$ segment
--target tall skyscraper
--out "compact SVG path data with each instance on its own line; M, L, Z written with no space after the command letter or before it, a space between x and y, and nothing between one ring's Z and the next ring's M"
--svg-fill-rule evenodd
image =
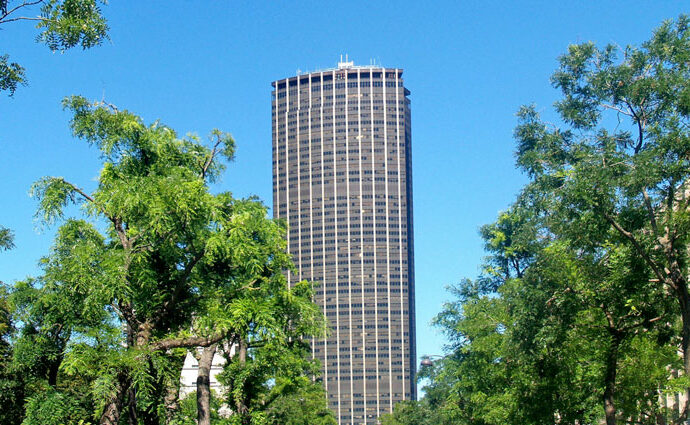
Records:
M355 66L353 62L341 61L336 68L303 74L273 82L272 104L273 134L273 215L288 221L288 248L298 269L288 277L289 281L308 280L315 282L315 300L322 307L331 327L330 337L312 342L313 355L323 364L322 379L328 394L329 407L336 413L340 424L376 424L378 416L391 410L396 401L416 399L415 370L415 325L410 107L409 92L403 85L402 70L377 66Z

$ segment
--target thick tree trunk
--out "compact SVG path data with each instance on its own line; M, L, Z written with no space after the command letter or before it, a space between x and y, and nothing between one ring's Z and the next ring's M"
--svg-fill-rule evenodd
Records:
M128 425L139 425L138 413L136 403L136 393L135 389L130 386L127 392L127 402L126 400Z
M121 372L118 377L118 382L116 386L115 392L107 403L104 409L99 422L102 425L119 425L121 415L124 404L125 395L127 394L130 386L130 383L125 373Z
M611 336L611 340L606 360L606 366L604 380L604 391L603 396L605 417L607 425L616 425L616 409L615 404L616 382L619 349L621 341L621 336L617 330L613 329L609 329Z
M172 422L176 413L179 408L179 395L181 372L183 368L186 355L180 355L175 360L175 369L176 373L172 374L172 377L170 381L166 382L164 399L165 409L165 424L168 425Z
M246 363L246 356L247 352L246 343L241 338L238 345L238 360L242 366ZM236 399L236 406L237 412L241 415L245 415L248 410L244 402L245 401L241 399Z
M51 387L55 387L57 385L57 381L59 370L59 369L61 362L61 358L60 361L52 362L50 363L48 371L48 383Z
M198 425L210 425L210 401L211 397L210 384L210 371L212 364L213 358L216 352L217 344L213 344L204 348L200 357L198 366L197 387L197 411L198 409L197 421Z

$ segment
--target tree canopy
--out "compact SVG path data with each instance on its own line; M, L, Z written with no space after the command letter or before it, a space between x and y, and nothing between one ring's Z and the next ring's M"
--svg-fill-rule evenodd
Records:
M421 375L429 379L425 400L400 406L384 423L406 425L409 417L434 418L435 423L506 424L577 423L581 424L616 423L656 424L681 423L688 418L688 404L669 402L679 391L688 395L688 380L676 374L690 376L690 299L688 295L688 249L690 153L690 34L687 16L662 24L642 46L597 48L593 43L573 44L559 60L559 67L550 80L563 96L555 105L558 123L544 121L534 105L522 107L518 113L516 161L531 179L508 211L500 214L496 222L480 229L488 256L481 276L453 288L456 300L447 304L435 320L449 338L448 355Z
M219 346L226 347L228 373L226 379L230 389L223 397L235 410L232 420L247 424L259 404L268 408L267 398L295 397L292 393L315 391L309 384L319 368L305 353L301 337L321 335L323 316L312 300L311 284L302 281L288 287L283 271L292 267L286 248L284 222L267 219L267 209L258 199L234 199L229 192L211 193L209 184L219 179L226 163L233 158L235 145L231 135L214 129L205 145L195 136L178 137L175 131L159 122L146 124L133 113L102 102L93 103L77 96L64 99L64 107L72 113L72 134L98 149L104 164L94 189L88 190L61 177L44 177L31 190L38 203L37 218L46 225L60 223L52 250L41 262L43 273L38 278L17 282L6 295L10 317L3 329L11 334L8 370L27 377L25 413L20 412L25 424L71 423L96 419L101 424L137 423L150 424L173 423L178 408L181 362L187 350L215 353ZM198 418L210 419L211 393L202 380L198 393ZM81 205L84 218L65 218L65 209L70 204ZM324 393L316 393L313 407L323 413ZM261 387L261 401L248 390Z

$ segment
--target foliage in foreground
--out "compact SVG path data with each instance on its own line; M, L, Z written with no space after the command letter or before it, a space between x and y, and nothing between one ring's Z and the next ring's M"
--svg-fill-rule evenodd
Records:
M543 121L534 106L522 107L518 114L517 163L531 178L512 207L481 231L488 255L483 276L453 288L456 301L446 304L435 321L449 336L449 355L421 373L427 383L425 399L400 405L382 422L387 425L438 424L600 424L680 424L688 418L688 402L674 405L672 396L679 392L690 395L687 378L672 378L674 370L690 377L690 296L688 290L688 257L690 221L690 32L688 19L683 15L675 22L665 22L641 48L608 46L600 50L590 42L569 47L551 81L564 95L555 105L563 125L559 127Z
M223 401L235 411L229 423L243 424L276 423L270 419L282 413L281 401L300 394L310 400L303 405L305 415L323 416L324 395L309 386L319 367L310 359L300 338L306 335L318 336L324 327L320 310L312 303L310 283L300 282L288 287L282 271L293 266L285 250L284 223L268 219L266 207L256 199L234 199L230 193L211 194L208 185L218 179L234 152L234 141L228 134L213 130L208 147L194 137L179 138L175 131L157 122L147 126L133 113L101 103L91 104L79 96L64 100L64 106L74 114L70 125L75 136L98 148L104 164L93 190L86 190L62 177L45 177L31 189L39 204L37 216L44 224L61 223L50 253L41 260L43 274L1 289L0 387L13 391L1 393L3 423L40 424L90 422L114 425L122 423L171 424L180 418L179 387L182 362L188 350L200 356L196 421L208 425L214 418L212 407ZM212 357L220 347L228 347L225 380L231 389L214 401L207 375ZM82 206L83 218L65 218L63 214L70 203ZM10 247L9 233L4 247Z

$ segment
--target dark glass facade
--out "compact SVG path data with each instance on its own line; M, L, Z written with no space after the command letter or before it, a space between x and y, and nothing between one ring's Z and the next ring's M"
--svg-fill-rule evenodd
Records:
M288 247L298 270L287 277L290 283L306 279L315 283L316 302L322 307L331 329L328 339L312 341L313 354L323 365L322 379L328 394L329 405L337 415L340 424L375 424L379 415L390 411L396 402L416 398L414 284L410 109L409 91L403 85L402 70L372 66L358 66L346 61L334 69L310 73L273 82L272 103L273 151L273 214L288 221Z

